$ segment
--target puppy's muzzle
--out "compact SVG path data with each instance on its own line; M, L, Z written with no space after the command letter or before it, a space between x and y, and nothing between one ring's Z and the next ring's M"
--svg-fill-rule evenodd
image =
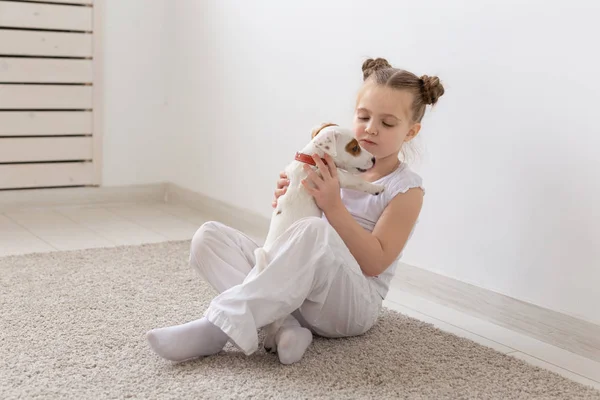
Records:
M373 164L371 168L373 168L375 165L376 161L375 157L373 157L371 158L372 164ZM366 172L367 170L368 169L357 168L358 171L362 173Z

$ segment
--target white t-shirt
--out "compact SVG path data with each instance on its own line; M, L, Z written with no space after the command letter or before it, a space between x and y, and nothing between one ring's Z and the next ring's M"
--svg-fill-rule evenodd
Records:
M418 187L424 190L422 183L422 179L418 174L411 170L407 164L402 163L396 170L374 182L385 186L384 192L380 195L376 196L358 191L349 189L342 189L341 194L342 200L348 210L357 222L364 228L370 232L372 232L377 221L390 201L398 194L407 192L409 189ZM398 262L404 252L402 250L399 255L383 273L376 277L371 277L373 284L380 295L385 298L389 289L390 283L394 275ZM409 240L413 233L414 227L409 236Z

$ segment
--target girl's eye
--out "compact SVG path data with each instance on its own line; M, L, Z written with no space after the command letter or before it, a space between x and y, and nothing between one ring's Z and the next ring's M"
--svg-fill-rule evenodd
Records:
M383 125L387 127L393 127L393 125L388 124L385 122L383 122Z
M370 118L366 117L358 117L358 119L364 121L364 120L368 120Z

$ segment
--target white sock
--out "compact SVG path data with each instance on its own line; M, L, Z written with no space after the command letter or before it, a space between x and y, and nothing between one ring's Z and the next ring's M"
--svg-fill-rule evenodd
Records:
M279 359L282 364L292 364L301 360L305 352L312 341L313 336L310 330L306 328L298 326L290 326L286 327L282 327L276 335L277 351Z
M175 361L181 361L193 358L212 355L221 351L229 339L229 338L223 331L203 317L203 318L180 325L154 329L148 332L146 336L153 350L160 356L168 360Z

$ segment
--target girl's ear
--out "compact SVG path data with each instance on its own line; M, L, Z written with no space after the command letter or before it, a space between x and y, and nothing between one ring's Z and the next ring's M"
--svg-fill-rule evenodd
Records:
M415 123L411 128L404 139L405 142L407 142L415 138L418 134L421 128L421 124L419 123Z
M326 127L331 126L337 126L337 124L331 123L322 123L322 124L314 128L313 129L311 132L311 138L314 138L320 131Z

